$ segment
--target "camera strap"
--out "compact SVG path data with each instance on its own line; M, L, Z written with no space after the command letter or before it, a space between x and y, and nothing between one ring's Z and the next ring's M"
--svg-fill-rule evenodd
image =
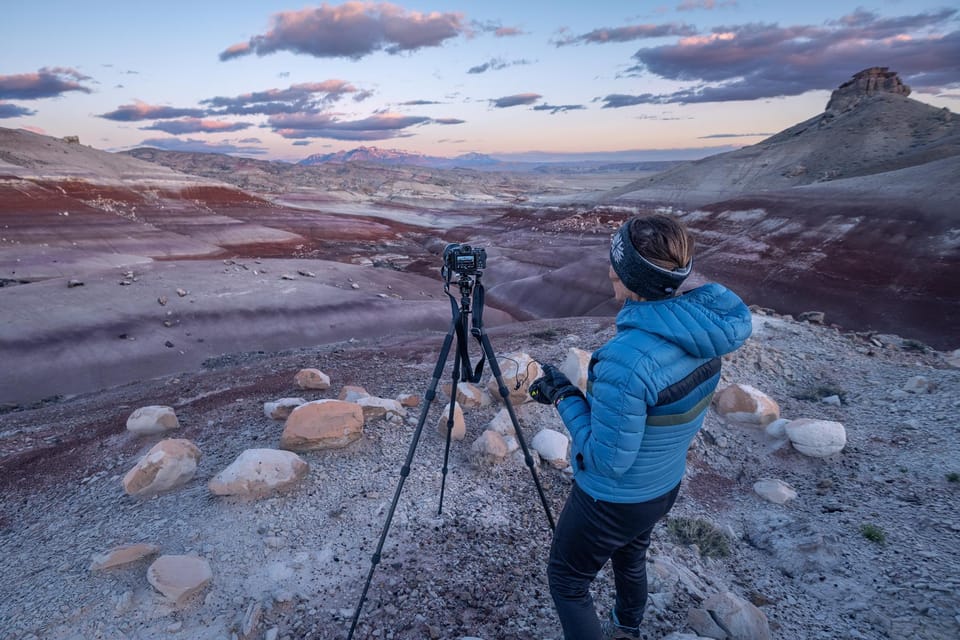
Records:
M469 312L463 313L453 295L446 291L450 299L456 329L457 346L461 368L461 378L466 382L476 383L481 380L483 368L485 363L485 352L481 357L475 368L471 368L468 349L467 325ZM473 291L473 297L475 304L474 310L473 327L470 332L482 347L481 333L482 329L483 291L482 285L477 284Z

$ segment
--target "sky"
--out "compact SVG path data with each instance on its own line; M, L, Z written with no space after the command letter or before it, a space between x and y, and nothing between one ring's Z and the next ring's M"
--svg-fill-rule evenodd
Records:
M751 144L823 111L832 90L866 67L883 66L899 73L917 100L956 111L960 102L960 8L954 0L804 0L659 0L655 1L495 0L360 2L173 0L150 2L91 0L5 1L0 22L0 127L21 128L58 137L76 134L84 144L111 151L147 146L177 150L206 151L278 160L297 160L309 155L369 146L447 157L477 152L505 159L688 159Z

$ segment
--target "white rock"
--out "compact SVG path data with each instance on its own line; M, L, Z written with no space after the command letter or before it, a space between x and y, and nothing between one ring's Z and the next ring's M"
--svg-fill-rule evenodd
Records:
M795 449L802 454L813 457L823 458L840 452L846 444L845 426L838 422L815 419L799 419L792 421L785 426L786 433Z
M588 351L574 347L569 347L567 354L566 359L559 369L572 383L585 393L588 374L588 367L593 353Z
M754 605L731 592L727 591L710 596L703 604L703 608L710 613L710 617L721 622L731 638L749 640L773 640L767 619L764 613ZM701 632L694 626L695 631Z
M451 439L457 441L463 440L466 435L466 428L464 414L462 409L459 405L455 403L454 408L454 417L453 426L451 432ZM443 438L446 438L448 431L447 423L449 419L450 403L447 403L444 407L440 414L437 425L438 431Z
M564 469L569 463L568 450L569 444L569 440L566 435L551 429L544 429L537 433L534 437L531 444L532 448L538 452L542 458L548 462L556 469Z
M503 407L489 423L487 428L497 432L504 436L510 436L515 435L516 431L512 421L510 417L508 409Z
M363 432L364 420L363 412L360 406L354 403L330 399L323 399L306 403L294 409L286 421L280 443L281 448L293 451L302 451L320 449L342 448L360 438Z
M328 375L315 368L307 368L299 371L295 376L295 382L299 388L304 389L325 390L330 387L330 379Z
M768 435L773 438L778 439L787 438L785 428L788 423L789 425L790 419L780 418L775 420L766 426L765 430Z
M470 458L474 463L482 466L496 464L502 461L507 457L509 450L507 443L502 435L492 430L487 429L474 442L471 447L470 454Z
M275 420L285 420L295 408L307 402L305 399L297 397L298 398L282 398L272 402L266 402L263 406L265 416Z
M837 395L832 395L821 398L821 403L828 405L835 406L841 406L842 402L840 397Z
M361 398L368 397L372 395L367 392L365 388L361 386L351 385L346 385L341 390L339 394L338 399L349 402L355 402Z
M402 418L406 416L406 409L396 400L372 396L358 398L355 402L362 409L365 421L368 421L380 418L386 418L397 417Z
M166 597L177 604L181 604L191 596L204 588L212 579L213 575L209 563L204 559L196 556L184 555L166 555L159 558L148 568L147 577L150 584Z
M487 391L474 384L467 382L458 382L457 389L457 402L465 409L469 409L489 406L492 402L490 395ZM452 384L444 384L443 391L449 399L452 390Z
M753 484L754 491L763 498L771 502L778 504L784 504L789 501L796 498L798 494L791 486L777 479L762 479Z
M905 392L914 394L931 393L936 390L937 385L925 377L923 376L913 376L904 384L903 389Z
M127 494L139 497L149 497L184 484L193 478L201 453L198 447L188 440L182 439L168 439L158 442L124 477L122 483Z
M240 454L231 464L209 481L208 487L213 494L222 495L262 496L287 487L296 483L306 476L310 466L294 452L271 449L248 449Z
M421 401L420 395L415 394L405 393L399 395L397 399L403 407L410 408L414 408L419 406Z
M113 548L103 553L93 555L90 570L95 571L101 570L133 562L154 554L159 553L160 547L156 545L145 543L126 545Z
M945 356L946 362L951 366L955 368L960 368L960 349L956 349Z
M169 430L179 428L179 422L173 408L168 406L154 405L137 408L127 419L126 428L132 432L143 435L164 433Z
M713 400L714 407L719 414L730 421L764 426L780 417L780 409L776 402L761 391L749 385L743 384L731 384L716 394Z

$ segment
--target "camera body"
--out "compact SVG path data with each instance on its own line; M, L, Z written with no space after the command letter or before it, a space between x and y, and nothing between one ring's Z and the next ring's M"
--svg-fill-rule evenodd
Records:
M478 274L482 269L486 268L486 249L473 247L469 245L457 243L450 243L445 248L443 252L444 267L451 273L456 273L462 276L469 276Z

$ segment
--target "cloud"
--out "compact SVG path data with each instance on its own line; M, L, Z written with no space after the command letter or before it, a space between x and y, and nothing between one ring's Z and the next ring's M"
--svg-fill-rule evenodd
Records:
M308 140L297 140L293 142L292 143L293 146L307 146L312 144L312 141Z
M37 111L9 103L0 102L0 119L20 117L34 115Z
M189 138L185 139L175 138L156 138L143 140L139 145L174 151L202 152L227 154L258 155L266 154L268 150L262 147L246 146L239 146L227 143L213 143L203 140Z
M370 96L370 92L361 92L353 85L346 81L338 79L329 79L321 82L294 84L285 89L273 89L247 93L231 97L219 96L202 100L199 102L210 107L209 115L272 115L284 113L295 113L318 110L321 106L330 104L338 101L348 94L363 94L362 100Z
M238 140L239 143L244 144L262 144L262 139L255 137L245 137L247 138L242 138Z
M691 36L697 34L697 29L693 25L676 23L668 23L666 24L643 24L612 28L600 28L584 34L566 36L553 42L557 47L575 44L591 43L596 44L615 42L626 42L641 39L656 38L670 36Z
M489 100L492 106L498 108L505 108L524 105L529 105L539 100L543 96L535 93L524 93L511 95Z
M393 54L428 47L440 46L447 40L469 32L460 13L448 13L433 12L426 14L405 9L394 4L359 1L349 1L338 6L322 5L317 8L278 12L272 16L272 26L266 33L252 37L249 41L234 44L219 54L222 61L254 53L261 57L281 50L323 58L342 57L356 60L380 50Z
M551 115L572 110L581 110L587 108L583 105L558 105L542 104L533 107L533 111L550 111Z
M184 118L179 120L159 121L148 127L141 127L142 130L157 130L176 135L191 133L215 133L239 131L254 126L250 123L242 122L229 122L217 120L209 120L197 118Z
M80 83L92 79L72 68L58 67L44 67L33 73L6 75L0 75L0 99L12 99L29 100L61 96L64 92L77 91L90 94L92 90Z
M712 10L716 8L730 7L737 6L737 2L734 0L721 1L719 2L715 0L685 0L676 7L677 11L688 11L701 9L706 10Z
M497 37L509 37L522 35L526 34L523 30L517 27L503 27L500 22L492 21L483 22L477 21L472 21L471 25L475 30L489 33L493 33Z
M708 34L682 38L674 44L639 49L633 56L638 63L628 71L634 74L652 74L665 79L697 83L669 94L609 95L602 99L606 108L645 104L716 102L799 95L808 91L833 89L859 70L882 64L897 72L915 89L933 93L960 86L960 69L955 62L960 56L960 30L945 31L955 27L956 9L885 18L875 13L860 9L839 19L820 25L799 25L783 27L775 24L748 24L718 27Z
M399 102L400 106L418 106L429 105L444 104L438 101L424 100L412 100L408 101L400 103Z
M430 120L432 123L444 125L451 125L462 124L466 122L465 120L454 118L438 118Z
M292 139L309 138L325 138L339 140L349 140L366 141L387 139L412 135L404 131L409 128L437 121L427 117L415 116L407 116L391 113L384 113L357 120L341 120L335 114L325 113L304 113L300 114L280 114L270 117L268 121L273 130L284 138Z
M165 106L153 105L137 100L131 105L122 105L113 111L97 115L98 117L110 120L125 122L148 120L153 119L196 118L206 115L206 111L202 109L186 108L180 108Z
M476 74L483 73L490 70L500 70L511 66L520 65L527 65L531 63L528 60L522 59L507 61L500 58L494 58L489 61L470 68L467 72L469 74Z

